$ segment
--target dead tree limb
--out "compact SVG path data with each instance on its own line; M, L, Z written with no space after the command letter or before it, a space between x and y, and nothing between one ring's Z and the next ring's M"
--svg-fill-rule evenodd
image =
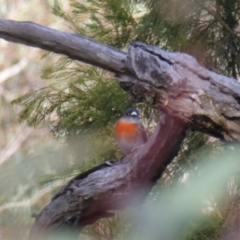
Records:
M128 89L136 96L148 98L152 97L156 105L164 112L168 114L182 119L189 123L195 128L201 131L219 138L223 138L227 140L236 139L240 140L240 84L237 80L223 76L208 70L200 65L194 58L186 54L180 53L167 52L157 47L147 45L140 43L134 43L129 49L126 64L134 75L134 78L128 76L120 77L120 82L122 86Z
M114 72L124 72L128 70L125 66L125 62L126 54L116 49L94 41L90 39L80 35L68 33L63 32L46 27L40 25L32 22L19 22L0 18L0 37L8 41L22 44L30 46L39 48L48 51L65 55L72 59L77 60L94 65L107 70Z
M126 156L119 162L112 164L106 163L80 175L63 187L37 217L31 232L32 237L39 232L51 231L65 227L74 227L79 228L100 218L112 215L109 211L125 207L139 199L143 199L150 190L156 180L160 177L166 166L176 154L183 138L181 134L184 127L188 124L199 130L227 140L240 139L240 84L234 79L223 76L208 70L199 65L195 59L187 54L167 52L159 48L141 43L136 43L129 47L128 54L116 49L94 41L76 34L65 33L38 25L30 22L19 22L0 19L0 37L10 41L19 43L66 55L71 58L105 69L114 73L123 88L129 91L140 101L147 98L152 99L157 108L166 113L157 129L147 143Z
M121 51L76 34L65 33L36 24L29 22L18 22L4 19L0 19L0 38L10 41L36 47L53 52L63 54L73 59L81 61L97 66L115 73L119 80L122 87L128 90L140 100L147 98L152 98L157 107L167 114L181 119L200 131L228 140L235 139L240 140L240 84L235 79L223 76L208 70L199 65L195 59L187 54L167 52L159 48L140 43L136 43L130 46L127 54Z
M159 125L147 143L141 146L126 156L121 161L114 163L105 163L95 168L76 177L56 193L49 205L45 207L37 217L31 232L30 239L36 239L36 235L42 232L50 232L68 228L73 228L80 229L87 224L90 224L102 217L108 217L113 214L108 211L124 208L132 204L136 204L146 196L156 181L161 176L167 165L174 157L177 153L184 136L185 123L175 118L162 114Z

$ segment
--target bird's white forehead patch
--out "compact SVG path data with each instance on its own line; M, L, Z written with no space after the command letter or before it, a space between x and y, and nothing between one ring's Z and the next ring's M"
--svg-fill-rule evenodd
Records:
M136 111L132 111L131 114L131 116L138 116L138 113Z

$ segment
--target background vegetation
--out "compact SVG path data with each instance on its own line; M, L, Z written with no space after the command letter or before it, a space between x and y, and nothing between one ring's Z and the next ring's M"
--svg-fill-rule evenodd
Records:
M121 157L121 153L116 146L113 136L113 125L127 107L134 105L140 109L143 120L150 133L154 127L158 114L151 107L151 103L136 103L133 98L119 87L113 75L100 69L53 54L49 54L32 48L1 41L0 78L1 109L0 122L0 190L0 236L4 239L25 238L33 220L29 218L32 212L38 212L49 201L53 191L74 175L108 159L117 159ZM240 1L226 0L207 1L197 0L137 0L95 0L79 1L75 0L61 1L6 1L0 0L0 13L2 17L18 20L28 20L62 30L75 32L112 46L125 50L129 44L137 40L156 45L169 50L186 52L196 57L201 64L218 72L238 78L239 72L239 15ZM183 198L187 207L190 202L204 201L202 205L192 205L197 211L186 220L165 229L178 229L178 226L185 226L176 232L178 239L198 240L203 239L217 239L232 223L238 208L238 173L228 170L228 177L216 178L220 176L225 176L221 169L229 169L224 165L219 164L221 159L218 153L233 148L200 133L189 132L178 158L169 166L164 175L150 195L145 207L153 206L157 209L173 208L181 219L186 216L186 210L180 203L172 201L171 206L163 202L162 194L169 191L178 200L184 195L197 198ZM123 213L117 213L115 218L102 220L84 230L81 237L87 239L124 239L137 237L138 230L133 226L142 224ZM150 209L142 213L140 219L148 219L148 215L152 217L151 227L155 225L158 231L153 230L147 236L157 240L160 236L158 223L168 215L156 214L156 220ZM205 166L206 161L222 167L219 171ZM192 176L202 176L196 186L185 191L196 179ZM224 160L231 162L238 155L226 154ZM169 233L161 230L162 239L171 239ZM212 189L222 189L222 194L215 193ZM18 71L14 74L12 66L17 66ZM202 196L200 189L208 189ZM207 176L202 173L212 170ZM17 115L23 123L19 125ZM201 184L201 179L209 179ZM7 78L2 73L8 72ZM173 220L177 217L172 214Z

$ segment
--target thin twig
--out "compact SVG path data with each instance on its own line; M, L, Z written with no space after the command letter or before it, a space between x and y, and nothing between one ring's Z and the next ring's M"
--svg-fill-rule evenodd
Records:
M17 202L13 202L7 203L1 206L0 207L0 213L1 213L7 210L14 208L29 207L33 205L39 201L43 196L50 192L54 189L64 184L64 180L58 180L54 182L46 187L45 187L39 191L31 198L23 201Z
M197 3L205 10L211 15L221 24L223 28L225 28L228 32L239 40L240 40L240 36L233 30L229 27L219 15L218 13L217 15L217 12L213 10L209 7L204 4L201 0L196 0Z
M25 126L26 125L20 125L16 133L13 137L0 154L0 166L8 160L13 154L17 152L17 151L27 139L33 130L33 129L30 128Z
M9 79L10 78L18 74L25 69L28 63L25 59L23 59L16 64L0 72L0 83L2 83Z

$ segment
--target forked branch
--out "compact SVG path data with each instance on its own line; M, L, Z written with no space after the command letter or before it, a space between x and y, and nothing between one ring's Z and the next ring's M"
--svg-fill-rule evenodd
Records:
M37 217L31 232L30 239L36 239L36 236L42 233L56 232L63 229L68 228L80 230L84 226L92 223L100 218L112 216L111 210L123 209L132 204L136 204L142 201L149 192L156 181L161 175L168 164L176 155L184 137L185 124L177 119L163 114L160 119L159 125L146 144L141 146L127 155L122 160L115 163L109 163L107 162L76 177L60 189L53 198L51 202L47 205Z
M180 53L173 53L165 51L157 47L146 45L142 43L136 43L129 47L128 54L114 48L94 41L85 37L76 34L66 33L55 30L30 22L18 22L4 19L0 19L0 37L13 42L29 45L53 52L63 54L73 59L81 61L97 66L115 73L122 87L130 91L140 101L146 98L152 98L157 107L166 113L190 124L192 127L204 132L227 140L240 139L240 83L235 79L226 77L208 70L200 65L194 58L186 54Z
M73 59L97 66L115 73L117 78L124 89L129 91L140 101L150 98L158 109L166 113L161 118L158 127L148 142L126 156L121 161L114 163L105 163L78 176L63 187L37 217L31 232L32 240L40 232L54 231L67 227L79 229L83 226L93 222L102 217L106 217L112 215L109 211L123 208L144 198L155 182L161 175L167 165L176 154L183 139L182 131L188 124L199 130L227 140L240 139L240 84L236 80L213 72L199 65L195 59L187 54L167 52L157 47L146 45L142 43L136 43L129 47L128 54L79 35L61 32L29 22L22 22L0 19L0 37L10 41L32 46L53 52L63 54Z

